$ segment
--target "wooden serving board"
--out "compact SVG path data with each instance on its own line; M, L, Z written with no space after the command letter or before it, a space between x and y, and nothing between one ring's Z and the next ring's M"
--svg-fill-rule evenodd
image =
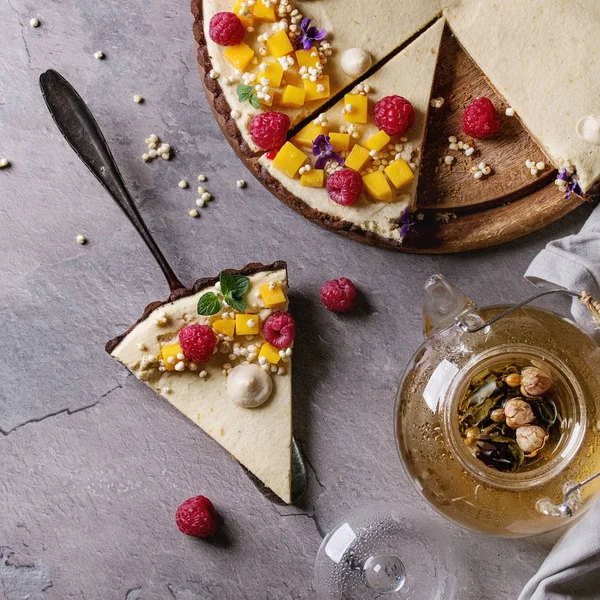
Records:
M557 172L551 161L525 129L517 116L505 117L506 102L493 88L484 75L458 43L446 25L441 48L432 97L446 100L440 109L431 108L421 164L416 202L417 221L401 245L392 245L395 250L412 253L448 253L474 250L501 244L526 235L555 221L581 205L586 200L574 195L568 201L554 184ZM194 31L199 47L199 62L203 82L208 101L223 132L240 158L266 188L306 218L358 241L381 245L380 240L348 230L344 222L332 222L327 217L306 209L304 204L291 198L276 180L266 174L243 141L232 120L227 118L230 110L216 82L207 77L210 64L203 33L202 0L192 0L192 11L195 18ZM478 96L490 97L499 113L501 121L500 131L488 140L475 140L476 152L469 158L461 151L449 151L448 139L451 135L470 142L462 133L461 123L464 107ZM482 161L492 168L492 174L479 180L474 178L470 168ZM537 176L533 176L525 165L526 160L543 161L548 167ZM448 153L456 158L450 167L443 162Z

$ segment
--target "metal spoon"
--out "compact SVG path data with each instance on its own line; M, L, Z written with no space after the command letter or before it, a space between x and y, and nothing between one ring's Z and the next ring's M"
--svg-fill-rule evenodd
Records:
M153 238L132 199L126 187L106 141L93 115L79 94L60 74L53 70L48 70L40 75L40 87L47 106L58 128L75 153L90 170L122 210L144 241L160 267L172 292L185 287L176 275ZM305 492L308 482L307 473L303 458L295 439L292 439L292 502L297 501ZM282 502L274 493L248 471L244 469L258 489L268 498L274 502Z

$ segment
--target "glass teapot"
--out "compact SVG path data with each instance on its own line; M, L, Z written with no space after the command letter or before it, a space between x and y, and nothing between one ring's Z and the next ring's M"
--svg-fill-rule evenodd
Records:
M423 313L425 341L412 358L400 384L396 404L395 428L398 451L408 476L437 511L461 525L481 532L509 537L534 535L552 530L580 517L600 490L600 351L593 339L569 320L551 311L527 305L534 299L552 293L563 293L580 299L598 317L598 303L587 294L561 290L546 291L517 305L498 305L479 308L464 294L445 281L441 275L435 275L427 281ZM551 379L554 413L552 440L517 469L503 470L483 460L481 448L506 448L515 444L490 444L489 431L497 431L491 435L516 435L502 409L498 417L506 423L481 420L489 427L475 431L474 443L470 445L464 430L464 407L479 406L486 390L473 387L473 382L488 382L487 390L497 388L494 378L508 365L519 376L519 369L534 368ZM527 408L541 404L542 398L525 398ZM506 406L506 398L499 394L496 407ZM506 437L492 437L491 440L513 441ZM507 384L498 383L501 389L508 389Z

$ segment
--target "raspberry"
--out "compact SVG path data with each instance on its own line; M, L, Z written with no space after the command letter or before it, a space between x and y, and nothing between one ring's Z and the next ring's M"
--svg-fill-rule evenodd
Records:
M216 511L211 501L202 495L189 499L182 503L177 509L175 517L177 526L181 532L187 535L198 537L207 537L215 533L218 526L217 515Z
M264 323L263 328L263 333L266 340L272 345L281 349L290 346L294 339L296 334L295 323L293 318L288 312L278 312L269 316Z
M358 299L357 290L352 281L345 277L334 280L325 281L320 290L320 297L322 302L327 309L333 312L346 312L352 309L356 304Z
M280 112L268 112L258 114L253 117L249 127L252 140L257 146L263 150L277 149L284 145L287 133L290 127L290 119L288 115Z
M481 139L490 137L498 131L500 125L497 113L491 101L486 97L479 97L474 100L472 104L466 107L463 115L462 124L462 130L465 134L477 139Z
M222 46L232 46L241 43L245 34L245 28L238 16L232 12L218 12L211 18L209 28L209 36L214 42Z
M391 136L404 134L413 124L415 120L415 113L412 105L409 101L402 97L397 95L391 95L383 98L376 103L374 110L375 123L379 129L384 131Z
M211 327L206 325L197 324L184 327L179 333L179 341L185 358L193 362L200 363L205 363L212 357L217 341L215 334Z
M359 198L363 188L363 182L360 173L350 168L343 168L329 175L326 181L326 188L331 199L340 205L347 206L354 204Z

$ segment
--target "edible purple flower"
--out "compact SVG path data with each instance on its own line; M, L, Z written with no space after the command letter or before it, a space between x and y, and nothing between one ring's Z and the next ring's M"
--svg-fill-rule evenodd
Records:
M342 166L344 165L344 161L342 157L333 151L333 148L330 142L330 137L320 133L313 142L312 152L314 156L318 156L315 166L318 169L322 169L330 161L335 161Z
M568 200L573 193L580 195L582 195L583 191L578 181L574 178L573 174L568 173L566 169L562 168L556 178L567 183L567 192L564 197L565 200Z
M401 237L405 237L413 226L415 222L412 214L408 206L407 206L404 211L400 219L400 233Z
M315 27L310 25L310 18L306 17L301 20L301 29L302 33L296 40L296 45L298 46L302 45L304 50L309 51L316 42L322 40L326 37L327 33L325 29L319 30Z

